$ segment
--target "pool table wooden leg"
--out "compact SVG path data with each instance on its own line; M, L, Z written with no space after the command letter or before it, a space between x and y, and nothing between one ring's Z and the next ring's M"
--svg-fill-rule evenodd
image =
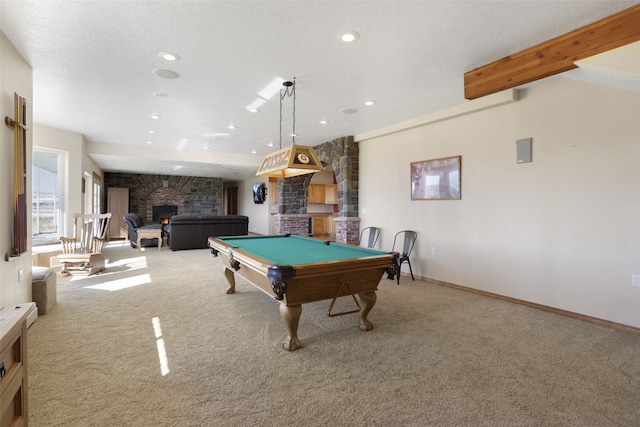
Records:
M360 330L365 331L369 331L373 329L373 325L367 318L368 314L376 303L377 297L375 291L367 292L359 293L358 295L361 302L362 308L359 314L359 326Z
M302 347L301 346L297 334L300 316L302 311L302 306L300 305L288 306L284 304L280 304L279 311L282 318L288 330L288 334L283 343L283 348L288 351L294 351Z
M231 294L235 293L235 275L233 271L226 267L225 266L224 274L229 286L227 290L226 291L227 294Z

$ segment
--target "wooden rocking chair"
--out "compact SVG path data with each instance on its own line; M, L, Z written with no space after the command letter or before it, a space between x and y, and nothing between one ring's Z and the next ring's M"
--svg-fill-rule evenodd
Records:
M74 216L74 228L73 237L60 237L63 253L57 257L62 265L62 269L61 274L66 275L74 274L91 275L96 273L105 269L105 262L102 252L103 243L107 240L109 224L112 215L111 213L99 214L80 214L76 213Z

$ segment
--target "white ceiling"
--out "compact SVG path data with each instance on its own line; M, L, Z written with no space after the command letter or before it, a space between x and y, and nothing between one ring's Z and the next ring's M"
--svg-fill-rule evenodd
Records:
M639 3L630 1L169 1L0 1L0 27L34 70L34 122L82 134L89 140L89 154L104 171L216 177L241 180L253 176L264 155L279 147L279 95L265 101L257 114L245 109L273 79L296 80L296 144L317 145L338 137L365 133L465 102L463 91L463 73L593 22ZM639 70L623 62L612 67L585 62L585 66L566 75L589 81L602 81L596 74L618 82L617 88L640 90ZM291 144L292 98L283 100L283 146ZM357 30L361 39L349 45L339 41L336 35L347 30ZM179 72L179 79L163 79L152 73L156 68ZM164 50L180 55L180 60L170 63L158 56ZM637 43L631 61L639 59ZM341 109L356 109L357 113L343 114ZM375 100L374 106L364 106L366 100ZM162 116L154 121L151 114Z

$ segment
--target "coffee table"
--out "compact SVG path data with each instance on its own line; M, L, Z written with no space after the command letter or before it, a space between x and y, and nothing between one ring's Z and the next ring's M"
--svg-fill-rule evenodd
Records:
M158 248L160 252L163 240L163 233L161 229L138 229L137 232L138 237L137 242L137 246L140 252L141 250L141 239L147 239L158 238Z

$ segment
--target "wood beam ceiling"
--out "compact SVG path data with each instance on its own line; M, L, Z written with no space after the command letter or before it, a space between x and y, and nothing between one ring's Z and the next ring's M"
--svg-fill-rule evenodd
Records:
M583 59L640 40L640 4L583 27L475 69L464 74L465 99L473 99L534 81L576 68L575 61Z

